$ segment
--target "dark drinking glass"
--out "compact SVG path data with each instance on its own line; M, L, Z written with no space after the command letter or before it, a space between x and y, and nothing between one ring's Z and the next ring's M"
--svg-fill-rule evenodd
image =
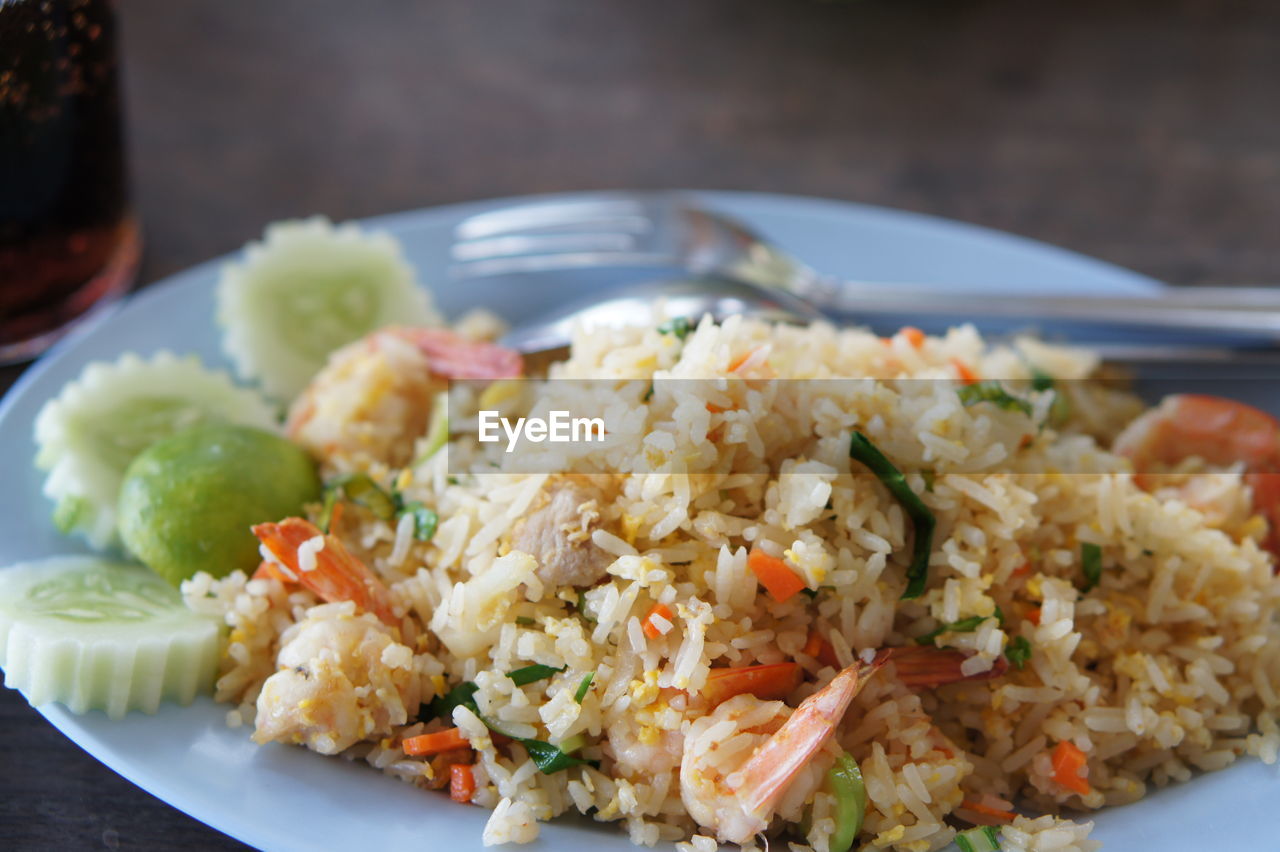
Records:
M134 280L139 254L139 230L129 208L122 136L114 5L110 0L0 0L0 363L27 359L47 347L69 323L126 290Z

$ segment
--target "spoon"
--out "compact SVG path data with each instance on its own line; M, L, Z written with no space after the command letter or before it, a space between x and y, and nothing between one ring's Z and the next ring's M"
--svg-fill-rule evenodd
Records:
M531 369L565 358L574 328L612 328L649 325L656 321L655 310L660 303L666 317L687 317L694 323L707 314L718 323L734 315L767 322L805 325L824 318L823 314L806 300L778 289L766 289L738 280L710 276L706 278L647 281L615 290L607 298L577 301L514 328L500 342L523 353ZM1098 353L1104 361L1118 366L1138 368L1150 365L1177 367L1280 368L1280 350L1268 348L1245 349L1196 343L1111 343L1083 341L1078 344Z

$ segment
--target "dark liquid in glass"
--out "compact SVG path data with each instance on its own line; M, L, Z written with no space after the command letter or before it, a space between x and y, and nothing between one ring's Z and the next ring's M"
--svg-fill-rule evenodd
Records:
M122 133L113 3L106 0L0 0L0 361L27 357L48 345L57 330L105 297L118 294L131 284L138 260L138 232L128 204Z

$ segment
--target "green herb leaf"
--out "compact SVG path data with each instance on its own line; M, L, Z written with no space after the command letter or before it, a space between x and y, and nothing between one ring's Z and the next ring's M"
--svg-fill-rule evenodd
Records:
M1005 655L1011 664L1020 670L1024 667L1032 653L1032 648L1030 643L1025 637L1019 636L1012 639L1008 644L1005 651Z
M1102 559L1101 548L1095 544L1086 542L1081 544L1081 557L1085 583L1082 591L1087 592L1097 586L1100 581L1102 573Z
M1055 385L1055 379L1047 373L1035 367L1031 367L1032 378L1031 383L1032 388L1037 391L1043 391L1053 389Z
M555 746L543 741L531 739L519 739L531 758L543 774L550 775L574 766L585 765L599 766L597 762L589 761L574 757Z
M915 639L918 645L933 645L937 637L948 632L973 632L984 621L993 616L972 616L955 622L944 624L933 630Z
M1033 412L1031 403L1024 399L1014 396L1006 391L997 381L987 380L958 388L957 393L963 405L967 407L983 402L990 402L1007 411L1020 411L1030 417Z
M907 573L908 585L901 598L910 599L920 597L926 585L936 519L932 512L907 484L904 476L862 433L855 431L851 436L850 457L870 469L899 503L912 521L915 533L912 557Z
M564 667L558 668L540 664L534 664L511 671L506 675L518 686L523 686L544 679L548 678L557 673L564 671Z
M596 672L591 672L585 675L575 693L575 702L581 705L589 692Z
M661 324L657 327L657 331L662 334L672 334L682 341L685 339L692 329L691 323L687 317L676 317Z
M473 697L479 688L474 682L464 681L453 688L443 696L438 696L432 700L429 706L432 714L436 717L448 720L452 718L453 710L460 705L467 706L472 712L479 713Z

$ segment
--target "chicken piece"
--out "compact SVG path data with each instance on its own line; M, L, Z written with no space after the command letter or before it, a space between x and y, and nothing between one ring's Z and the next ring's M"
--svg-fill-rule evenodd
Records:
M371 613L358 614L354 602L319 605L309 610L304 620L285 630L277 660L279 670L267 679L257 700L255 742L279 741L304 745L322 754L336 754L361 740L392 733L393 726L404 725L419 708L419 683L413 669L413 651L395 640L392 630Z
M537 562L536 576L551 589L566 586L584 587L593 585L603 578L613 557L592 542L591 534L600 524L596 509L600 495L588 486L569 480L559 480L550 487L546 502L519 523L512 534L511 549L530 554Z

